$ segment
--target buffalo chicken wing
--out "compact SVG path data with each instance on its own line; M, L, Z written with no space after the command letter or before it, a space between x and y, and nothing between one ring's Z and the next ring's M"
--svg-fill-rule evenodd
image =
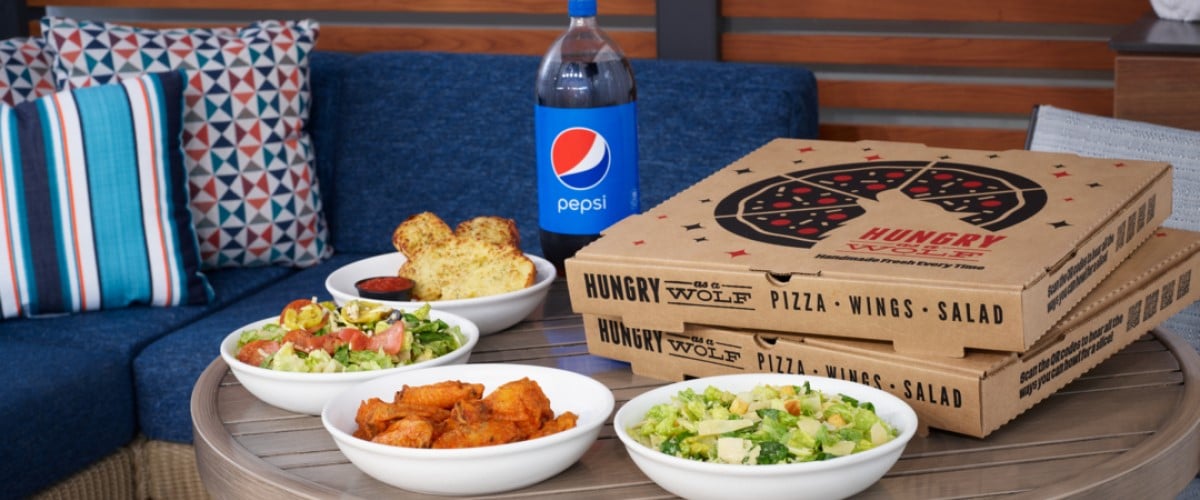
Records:
M390 445L421 448L458 448L497 445L545 436L575 427L578 416L571 412L564 412L556 417L545 394L535 380L524 378L503 384L485 397L483 385L451 380L422 386L404 386L389 404L378 397L361 402L356 417L357 429L354 433L355 437Z

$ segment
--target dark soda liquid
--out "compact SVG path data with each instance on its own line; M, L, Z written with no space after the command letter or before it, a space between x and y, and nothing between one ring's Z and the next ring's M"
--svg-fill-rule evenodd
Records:
M549 261L554 264L560 276L565 276L565 270L563 266L565 259L572 257L578 250L598 238L599 234L591 235L574 235L550 232L545 230L540 230L540 239L543 256Z
M554 66L540 68L536 91L538 105L561 108L586 108L618 105L636 101L636 86L628 60L624 58L595 61L578 61L564 48L563 60ZM543 256L554 265L563 276L563 261L576 253L579 249L598 238L600 234L587 234L583 235L556 233L540 229L540 240Z

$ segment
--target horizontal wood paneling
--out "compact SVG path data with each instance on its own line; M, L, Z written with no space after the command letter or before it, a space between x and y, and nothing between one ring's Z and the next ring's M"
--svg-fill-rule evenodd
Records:
M1038 104L1050 104L1060 107L1093 114L1111 115L1113 107L1113 92L1111 88L1090 88L1038 85L992 84L839 80L821 77L818 81L820 108L856 108L913 111L1025 114Z
M1020 149L1024 147L1026 131L1022 130L945 127L871 124L824 124L819 127L820 139L842 141L875 140L918 143L936 147L942 147L984 150L997 150Z
M1145 0L895 0L890 2L855 0L721 0L721 12L728 24L721 38L722 60L830 67L818 76L822 139L844 140L879 139L981 149L1023 148L1025 129L1019 128L1035 105L1046 104L1103 116L1113 115L1113 91L1109 77L1116 64L1107 36L1151 11Z
M1123 0L860 0L721 0L722 15L728 17L753 17L862 20L1002 22L1123 24L1130 23L1151 9L1148 2Z
M562 31L558 29L449 28L390 26L355 26L331 24L321 24L317 47L321 50L348 52L390 51L405 50L525 55L542 55ZM656 58L656 46L654 32L609 30L608 34L619 44L629 57L640 58ZM180 23L132 22L128 25L157 29L163 29L180 27L205 28L228 25L205 23ZM30 27L36 32L41 29L35 21Z
M1047 40L949 37L857 35L803 35L756 33L724 33L722 37L722 60L780 63L794 63L857 64L973 68L1018 68L1092 70L1112 70L1114 55L1104 41Z
M1133 22L1151 9L1145 0L769 0L719 0L724 32L720 36L720 60L854 69L819 72L818 83L822 117L821 138L836 140L880 139L984 149L1022 148L1025 130L1017 128L1035 104L1048 104L1101 116L1113 114L1113 90L1105 74L1113 71L1116 61L1103 32ZM28 0L32 6L107 7L169 11L173 9L280 12L282 17L310 16L321 20L324 12L339 12L336 22L323 20L318 49L338 51L416 50L541 55L562 29L533 16L530 24L512 20L514 15L565 15L566 0L205 0ZM645 25L607 30L632 58L657 58L656 33ZM600 0L600 15L654 17L656 0ZM376 22L371 14L383 11L425 20L424 14L436 14L437 24L402 21ZM159 28L181 24L155 21L130 23ZM506 21L489 21L488 14L504 14ZM1056 81L1064 73L1082 73ZM445 21L461 15L463 22Z
M143 8L152 9L270 10L289 11L353 11L376 12L494 13L551 14L565 14L567 2L563 0L382 0L226 0L29 0L28 4L34 6ZM602 15L655 15L655 0L603 0L598 3L598 12Z
M554 40L561 34L562 30L532 29L435 28L425 27L374 27L331 25L322 25L317 48L323 50L358 52L389 50L413 50L504 54L543 55ZM606 30L630 58L656 58L656 46L654 32Z

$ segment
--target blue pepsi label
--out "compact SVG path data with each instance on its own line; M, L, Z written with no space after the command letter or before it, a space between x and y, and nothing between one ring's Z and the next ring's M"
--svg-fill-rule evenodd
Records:
M639 211L637 132L636 127L636 102L598 108L556 108L537 105L535 112L539 221L542 230L561 234L588 235L597 234L619 220Z

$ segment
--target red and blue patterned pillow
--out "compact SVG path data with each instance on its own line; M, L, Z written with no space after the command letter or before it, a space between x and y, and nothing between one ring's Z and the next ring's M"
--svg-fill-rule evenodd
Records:
M56 92L51 68L52 60L41 37L18 37L0 40L0 103L14 106Z
M331 253L315 169L312 141L306 129L310 105L308 76L309 56L316 43L318 24L310 20L289 22L261 21L239 29L174 29L158 30L48 16L42 20L42 32L53 59L53 71L57 88L81 88L153 72L182 69L186 76L184 89L185 107L182 148L190 182L191 206L205 269L279 264L303 267L316 264Z
M119 308L138 303L160 306L207 303L214 294L202 271L188 202L187 179L179 143L182 118L182 74L175 72L148 75L103 86L60 92L12 107L0 103L0 315L6 318Z

